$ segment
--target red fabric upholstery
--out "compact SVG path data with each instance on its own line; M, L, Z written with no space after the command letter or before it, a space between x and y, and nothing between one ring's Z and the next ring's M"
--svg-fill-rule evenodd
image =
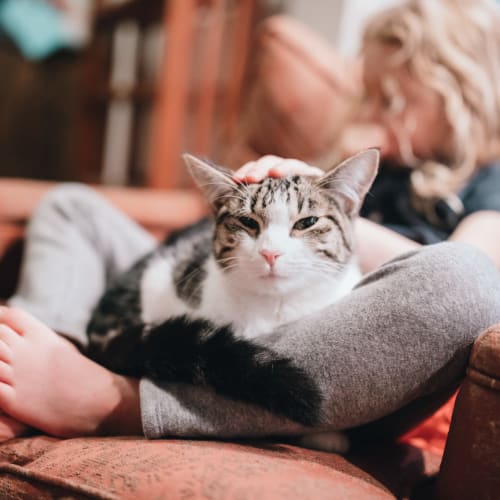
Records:
M33 498L42 499L55 497L141 499L161 498L170 499L232 498L301 500L307 498L318 500L336 498L359 500L396 498L390 488L398 490L396 494L408 493L408 487L424 474L437 471L439 460L431 456L423 457L410 448L392 448L384 452L384 467L374 467L374 475L361 469L348 460L338 455L306 450L289 445L269 443L229 443L208 441L170 440L149 441L133 438L89 438L62 440L42 436L15 440L0 447L0 498ZM397 463L406 463L405 470L391 479L391 467ZM369 457L373 464L380 463L381 450Z

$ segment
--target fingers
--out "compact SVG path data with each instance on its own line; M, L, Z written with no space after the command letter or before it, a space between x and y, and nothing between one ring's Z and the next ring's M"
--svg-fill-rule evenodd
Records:
M234 178L237 182L257 183L268 177L273 177L277 178L294 175L318 176L323 174L322 170L316 167L311 166L306 163L299 160L291 159L286 159L272 155L267 155L254 162L249 162L242 167L235 173Z
M237 181L254 183L259 182L265 178L269 170L274 166L283 161L281 157L270 155L266 155L255 161L249 162L244 165L235 173L234 178Z
M297 160L285 160L270 169L267 176L279 178L284 177L290 175L317 176L321 176L324 172L317 167L311 166L304 162Z

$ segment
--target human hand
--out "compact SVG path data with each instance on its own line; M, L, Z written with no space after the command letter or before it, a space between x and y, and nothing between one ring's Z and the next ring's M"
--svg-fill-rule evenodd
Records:
M257 183L268 177L278 178L293 175L317 176L321 176L324 172L317 167L312 166L302 161L294 159L286 159L278 156L270 155L266 155L255 161L248 162L235 172L233 177L236 182Z

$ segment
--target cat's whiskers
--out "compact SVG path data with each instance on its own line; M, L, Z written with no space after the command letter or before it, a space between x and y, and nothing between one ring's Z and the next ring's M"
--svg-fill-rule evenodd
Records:
M247 201L246 200L244 197L235 195L223 194L218 197L214 198L215 203L216 202L220 200L226 200L233 199L237 200L242 204L243 204Z
M183 279L177 280L175 282L177 286L184 284L187 281L191 279L196 276L196 275L202 271L202 268L197 268L195 269L186 275L181 278Z
M239 196L226 193L221 194L221 195L214 197L212 201L216 202L220 200L235 199L241 202L243 204L246 200L243 194L239 192ZM205 186L214 185L223 185L223 183L208 183L203 185Z
M189 304L193 298L193 297L197 297L200 291L204 286L204 284L202 280L191 292L187 298Z
M299 271L309 271L321 273L326 273L336 275L346 267L342 264L334 262L330 263L326 263L315 261L311 261L295 260L288 263L293 266L294 270Z
M217 262L224 264L227 262L242 260L241 257L236 256L232 256L232 257L219 258L218 257Z
M226 265L225 263L224 266L224 271L229 271L238 268L242 268L240 260L235 262L232 262Z
M248 196L248 189L246 186L234 184L236 185L231 186L232 190L239 194L239 196L232 196L225 193L214 199L216 201L220 199L232 198L237 199L242 202L245 202ZM200 187L215 186L220 186L224 188L228 188L227 184L221 181L215 181L213 182L206 182ZM244 189L244 191L241 190Z
M304 270L327 271L325 272L337 273L345 268L344 264L332 261L330 262L314 261L316 260L307 261L300 259L287 259L287 266L293 266L294 269ZM228 270L240 266L245 259L239 256L233 256L217 259L217 261L224 266L225 270Z
M224 272L230 271L239 267L238 264L234 264L226 266L225 266L223 270L224 270Z

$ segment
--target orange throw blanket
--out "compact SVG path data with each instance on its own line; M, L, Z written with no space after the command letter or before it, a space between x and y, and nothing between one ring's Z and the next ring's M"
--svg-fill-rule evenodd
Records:
M447 437L449 430L455 401L457 394L455 393L442 407L418 426L401 437L400 441L432 452L441 456L443 455Z

